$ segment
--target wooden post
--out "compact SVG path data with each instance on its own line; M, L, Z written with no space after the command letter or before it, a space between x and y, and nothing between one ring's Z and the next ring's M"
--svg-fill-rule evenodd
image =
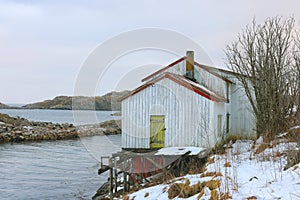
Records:
M127 187L127 175L125 171L123 173L123 186L124 184L123 188L124 186L123 193L124 195L126 191L127 192L128 192Z
M114 176L115 186L114 184L115 190L115 195L117 192L117 181L118 173L117 175L117 170L115 167L114 172Z
M113 198L113 168L110 168L110 199L112 200Z
M166 182L167 180L167 176L166 178L167 175L165 163L165 157L163 156L161 156L163 168L161 169L163 173L163 181Z
M141 173L141 182L142 182L144 178L145 168L145 161L144 156L141 156L142 172Z

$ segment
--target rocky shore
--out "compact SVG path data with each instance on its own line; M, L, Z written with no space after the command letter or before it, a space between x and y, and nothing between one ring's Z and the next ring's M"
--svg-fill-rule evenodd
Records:
M99 135L113 135L121 133L121 125L120 121L111 120L98 124L87 125L75 126L71 124L66 123L62 124L47 122L36 122L30 121L26 119L17 117L11 117L5 114L0 114L0 143L31 141L54 140L72 139L74 138L90 136Z

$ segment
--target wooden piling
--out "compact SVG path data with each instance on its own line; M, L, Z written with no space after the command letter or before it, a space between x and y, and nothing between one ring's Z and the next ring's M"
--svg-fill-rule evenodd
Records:
M117 189L117 181L118 173L117 175L117 170L115 167L114 172L114 183L115 181L114 188L116 194L118 190Z
M128 192L127 187L127 174L124 170L123 175L123 186L124 184L123 188L124 186L123 190L123 194L126 194L124 193Z
M110 168L110 199L113 200L113 168Z

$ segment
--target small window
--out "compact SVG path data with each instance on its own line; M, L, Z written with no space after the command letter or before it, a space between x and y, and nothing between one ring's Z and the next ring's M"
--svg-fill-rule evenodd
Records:
M229 128L230 124L230 115L228 112L226 115L226 134L230 133L229 132L230 126Z

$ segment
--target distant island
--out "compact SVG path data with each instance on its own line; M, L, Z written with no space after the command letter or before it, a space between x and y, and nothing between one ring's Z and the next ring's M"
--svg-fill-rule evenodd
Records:
M0 102L0 109L10 108L10 106L3 104Z
M0 108L9 108L32 109L46 109L69 110L105 110L109 111L114 110L114 111L121 110L121 103L119 100L121 97L130 93L130 91L122 91L120 92L111 92L106 94L102 96L91 97L81 96L58 96L51 100L47 100L30 104L25 105L21 107L11 107L0 103Z

